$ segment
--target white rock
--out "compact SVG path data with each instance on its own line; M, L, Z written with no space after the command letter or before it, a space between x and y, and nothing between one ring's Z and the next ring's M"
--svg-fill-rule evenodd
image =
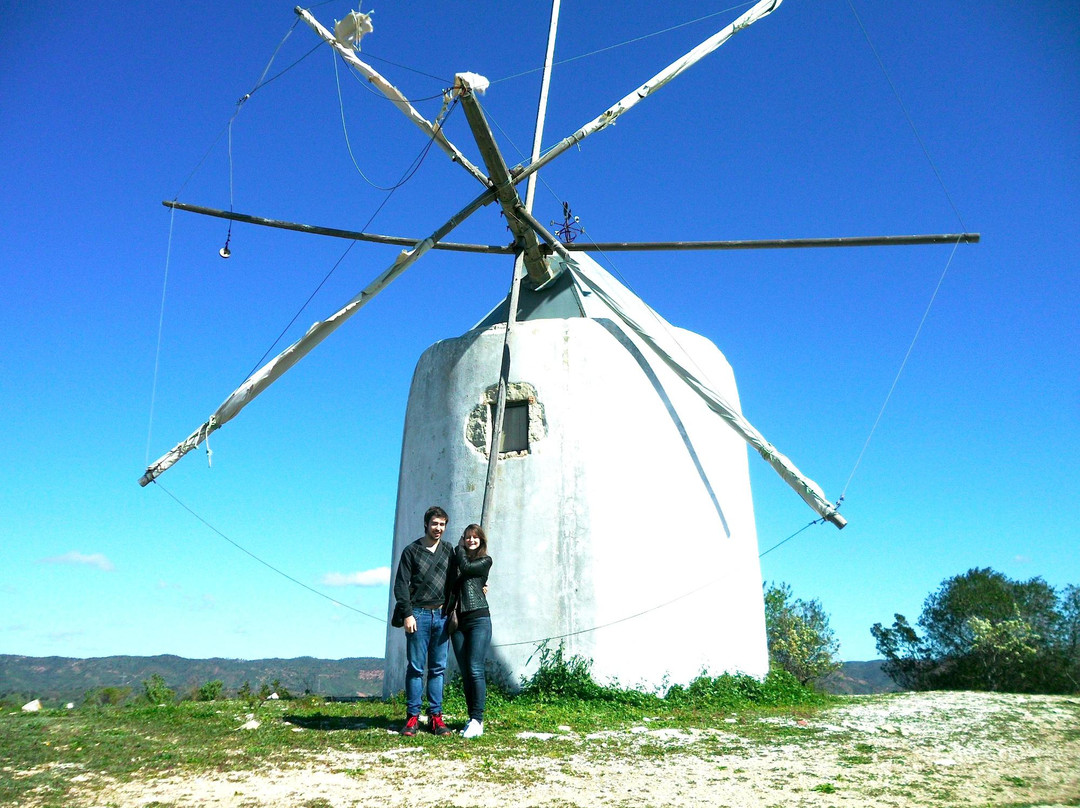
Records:
M242 725L238 729L251 730L257 729L260 725L260 721L254 719L250 719Z
M556 736L552 733L526 732L517 733L516 737L520 739L550 740Z
M42 709L42 705L40 699L35 699L22 706L22 711L27 712L34 712L38 711Z
M65 704L65 708L71 710L69 709L74 709L75 705L73 702L69 702Z

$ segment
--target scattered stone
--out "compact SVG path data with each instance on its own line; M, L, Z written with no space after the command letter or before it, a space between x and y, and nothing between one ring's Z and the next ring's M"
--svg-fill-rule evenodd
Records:
M527 731L516 734L517 739L525 739L548 740L552 739L556 737L554 733L545 733Z
M24 704L21 708L23 712L36 712L42 710L42 705L40 699L36 699Z

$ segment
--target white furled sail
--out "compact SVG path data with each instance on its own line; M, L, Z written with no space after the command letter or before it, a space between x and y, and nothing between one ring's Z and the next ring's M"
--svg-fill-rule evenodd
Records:
M818 485L799 470L790 459L780 452L734 407L713 389L712 385L691 370L692 361L683 348L673 337L670 325L638 297L630 292L594 261L586 257L576 256L567 265L575 280L598 297L632 332L638 336L733 429L760 454L801 498L823 518L842 528L846 523Z
M445 137L440 128L425 119L411 104L401 91L370 66L358 58L353 50L340 42L306 10L298 7L296 13L322 38L329 44L352 66L368 79L370 83L387 97L406 117L431 138L455 161L464 167L485 186L489 183L485 174L465 157L458 148Z
M350 12L343 20L335 21L334 30L334 37L337 42L346 47L360 50L360 44L363 36L374 31L369 13L362 13L357 10Z
M145 486L200 444L212 433L234 417L239 411L314 348L415 262L436 243L467 217L494 198L494 191L486 191L476 198L429 237L419 242L410 250L403 250L392 264L370 284L331 316L312 325L304 336L255 372L221 404L207 420L187 438L149 466L139 481L141 486Z

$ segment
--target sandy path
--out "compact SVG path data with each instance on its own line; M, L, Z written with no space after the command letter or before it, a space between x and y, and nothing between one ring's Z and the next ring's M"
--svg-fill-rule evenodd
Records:
M807 721L775 720L781 740L768 743L730 732L728 727L684 731L650 729L648 724L615 733L578 736L570 732L530 743L530 755L508 759L441 760L423 747L403 745L394 751L373 753L332 753L269 772L239 772L191 778L175 777L108 786L78 804L98 806L308 806L312 808L355 806L512 806L755 806L1075 805L1080 798L1080 698L963 693L926 693L854 698Z

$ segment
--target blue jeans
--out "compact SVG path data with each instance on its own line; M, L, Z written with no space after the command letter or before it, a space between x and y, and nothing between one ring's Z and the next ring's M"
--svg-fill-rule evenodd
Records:
M461 673L464 693L468 708L469 718L482 722L486 701L486 689L485 662L492 635L490 615L472 616L465 614L460 617L459 630L451 636L459 669Z
M444 675L448 652L448 637L445 624L446 620L440 609L413 609L417 625L416 633L406 634L407 667L405 681L405 690L408 716L420 715L422 704L424 670L427 670L428 715L441 714L444 688Z

